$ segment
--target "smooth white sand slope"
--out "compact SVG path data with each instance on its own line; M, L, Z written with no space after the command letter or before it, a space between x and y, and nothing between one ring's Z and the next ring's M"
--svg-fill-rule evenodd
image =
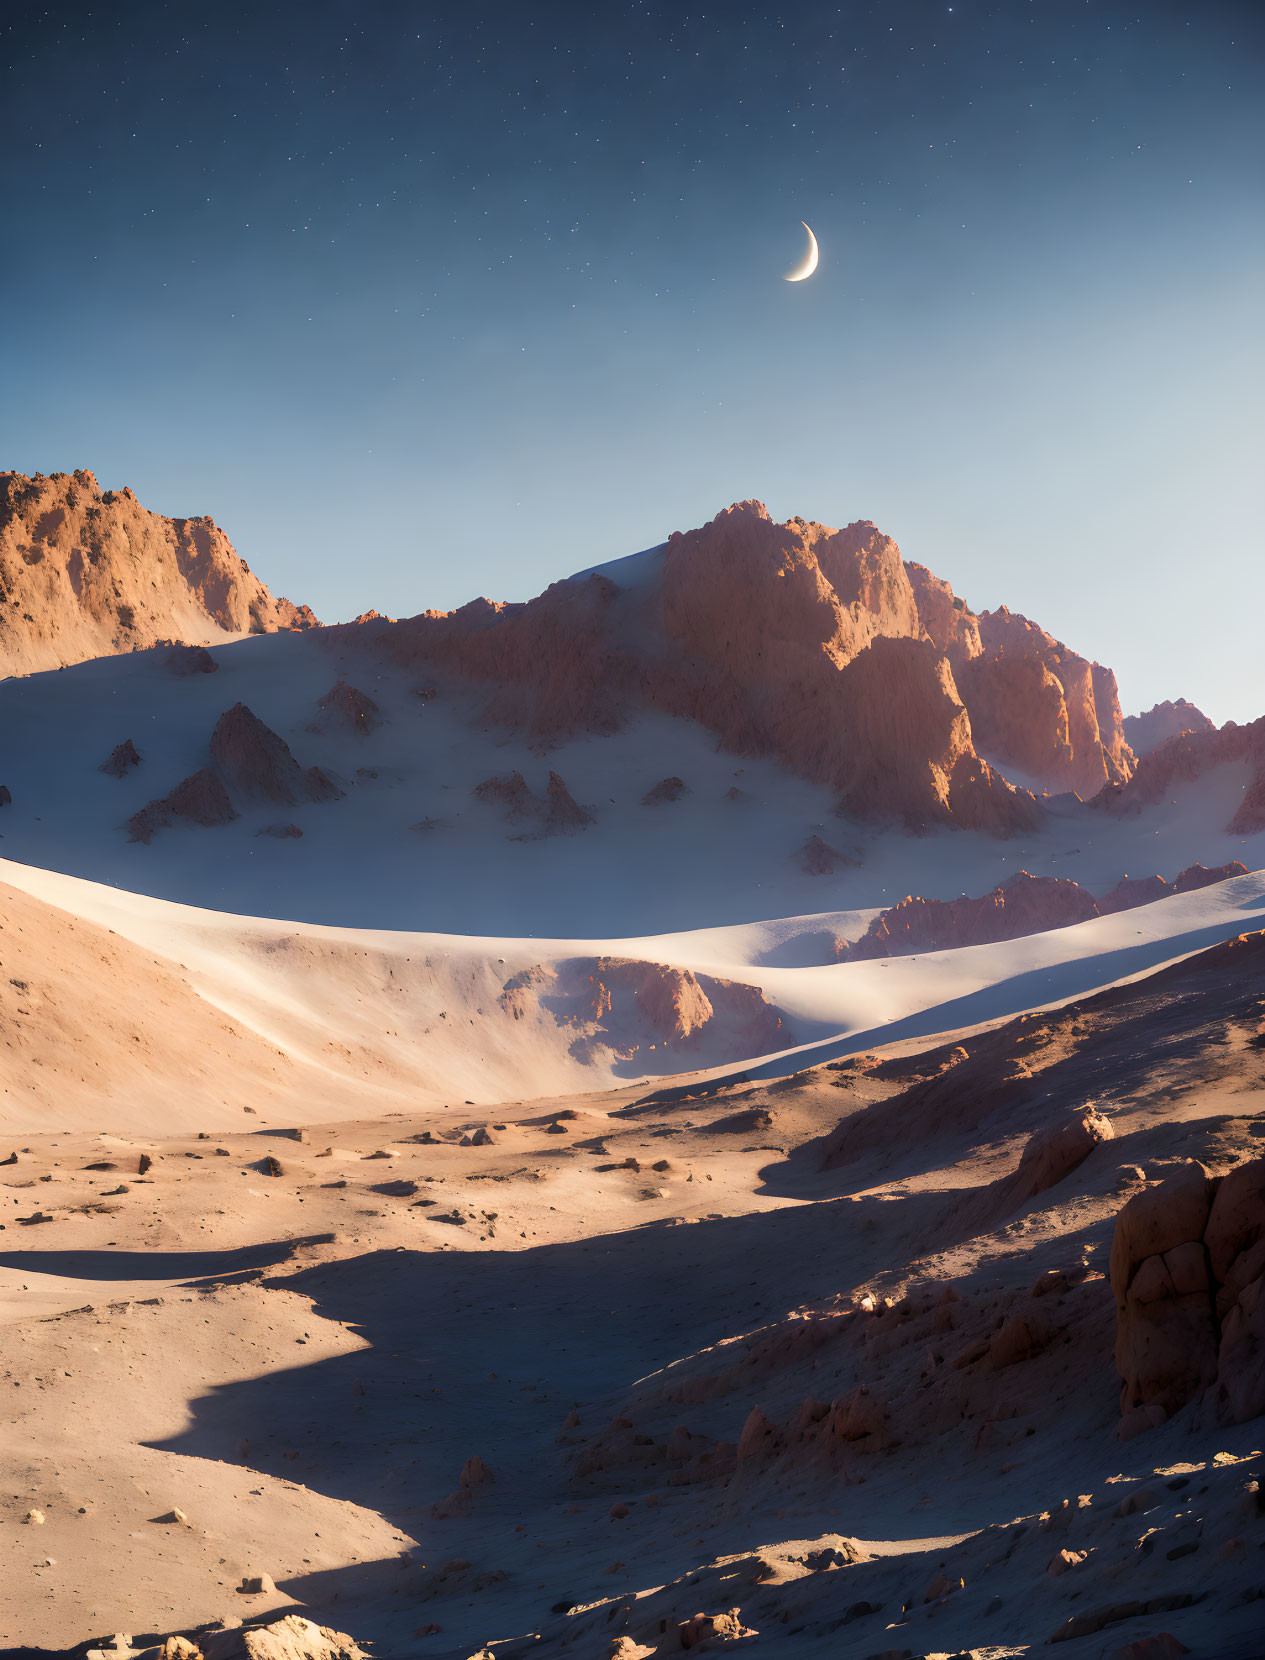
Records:
M758 987L784 1016L788 1054L765 1070L793 1070L808 1045L813 1060L873 1043L977 1024L1114 983L1265 922L1265 871L1134 910L1019 940L902 958L818 966L767 966L771 944L785 947L844 921L837 913L677 934L608 939L532 939L338 928L239 916L159 900L4 860L0 880L52 911L131 943L145 957L106 969L102 989L125 990L128 976L158 975L260 1042L271 1073L284 1063L291 1080L264 1093L265 1112L285 1112L287 1087L310 1119L408 1102L520 1100L761 1060L734 1050L732 1037L620 1056L614 1049L577 1055L574 1027L545 1003L518 1019L500 1001L505 982L525 969L602 956L649 961ZM103 1099L87 1082L68 1079L58 1095L57 1122L118 1130L137 1123L128 1097ZM19 1089L0 1097L13 1123L47 1124L47 1103ZM206 1111L203 1096L169 1094L170 1128ZM198 1031L183 1009L170 1029L173 1044ZM137 1074L154 1077L146 1049L138 1049ZM152 1123L148 1089L135 1097Z

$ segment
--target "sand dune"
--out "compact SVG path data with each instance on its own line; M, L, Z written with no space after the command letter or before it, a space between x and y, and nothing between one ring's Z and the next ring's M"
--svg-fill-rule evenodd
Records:
M228 1127L249 1104L267 1122L297 1117L306 1122L405 1104L524 1099L764 1062L760 1076L774 1075L882 1040L921 1037L1061 1000L1133 976L1250 927L1265 909L1265 872L1112 916L1013 941L889 960L790 967L764 966L771 947L858 923L837 913L717 930L613 940L533 940L330 928L200 910L5 861L0 874L7 887L4 966L16 1072L2 1099L6 1121L16 1128L72 1127L135 1131ZM567 990L567 973L582 985L610 960L664 965L674 972L672 995L698 981L744 987L783 1024L714 1018L685 1034L677 1010L628 999L597 1023ZM505 988L526 976L528 991L510 996Z

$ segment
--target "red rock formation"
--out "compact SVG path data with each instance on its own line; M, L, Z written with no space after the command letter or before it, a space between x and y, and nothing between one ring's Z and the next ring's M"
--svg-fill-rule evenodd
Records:
M551 769L546 792L546 805L544 815L544 826L546 833L558 833L579 830L595 822L595 814L575 801L562 778Z
M1023 771L1049 789L1099 796L1111 811L1161 797L1184 770L1163 745L1148 758L1137 790L1128 785L1134 766L1112 674L1005 608L976 615L926 568L902 562L896 545L865 521L837 531L799 519L776 525L759 502L738 503L698 530L670 537L655 581L622 589L606 575L593 573L557 584L526 605L494 605L483 599L450 614L430 613L393 625L374 624L377 646L400 662L478 682L489 689L485 715L548 741L581 732L611 732L646 706L695 719L736 753L768 756L832 790L850 812L918 827L947 823L1009 835L1036 827L1043 809L984 764L982 754ZM1265 825L1265 740L1240 727L1196 748L1185 770L1193 777L1221 759L1249 760L1255 770L1232 828L1243 835ZM1215 738L1206 731L1170 742Z
M216 826L232 821L238 817L220 778L211 769L203 769L184 780L164 797L153 800L130 818L126 826L130 833L130 840L149 844L156 830L170 826L180 820L203 826Z
M648 961L617 958L579 958L562 961L554 971L537 964L511 977L502 990L500 1005L517 1020L543 1010L555 1019L580 1029L572 1052L591 1060L600 1049L626 1056L646 1050L696 1051L705 1040L721 1047L728 1058L743 1059L786 1047L792 1040L777 1009L753 986Z
M520 771L515 770L509 774L492 776L475 786L471 793L477 801L501 806L508 818L519 819L534 811L537 802Z
M1109 894L1097 900L1074 880L1035 876L1021 870L984 897L941 901L909 896L874 919L865 934L854 943L838 942L833 955L839 960L859 960L945 949L1021 937L1130 909L1173 894L1189 891L1247 873L1247 867L1236 861L1210 870L1198 863L1183 871L1172 884L1159 875L1135 879L1125 876Z
M527 835L541 836L578 831L595 822L595 814L575 801L561 777L550 770L545 796L541 797L533 793L521 773L516 770L509 774L491 777L475 787L471 794L479 801L500 806L508 820L535 826Z
M1026 1144L1015 1172L971 1192L951 1208L947 1218L958 1232L976 1232L993 1226L1044 1192L1059 1185L1079 1167L1100 1143L1115 1136L1111 1123L1090 1105L1034 1132ZM1039 1285L1033 1288L1033 1295L1042 1295L1056 1287Z
M100 656L150 647L172 637L208 644L235 634L317 626L311 611L274 597L239 558L225 534L208 518L170 519L143 509L130 489L102 492L91 472L77 471L73 475L0 473L0 669L9 674L30 673Z
M975 742L1004 765L1014 766L1030 776L1049 779L1061 787L1069 787L1074 770L1066 702L1062 683L1038 655L1005 652L976 658L958 668L957 677L963 697L968 700Z
M649 789L642 799L642 805L655 806L677 801L689 791L682 778L671 776L663 779Z
M808 874L816 876L829 875L843 868L858 866L860 861L825 843L820 836L813 834L806 841L795 856L802 869Z
M675 648L670 665L650 680L656 701L717 731L728 748L744 754L768 754L837 792L841 805L854 813L921 826L951 821L1007 833L1036 825L1041 811L979 762L948 662L921 632L914 592L896 547L867 523L836 532L800 521L774 525L760 503L741 503L698 530L670 537L663 562L662 629Z
M965 898L944 902L910 896L872 921L865 935L839 953L848 960L872 959L1011 939L1077 923L1098 914L1098 907L1092 896L1076 882L1063 878L1037 877L1021 870L990 893L976 899Z
M1004 765L1008 763L1042 779L1048 788L1074 790L1088 798L1108 783L1123 783L1131 774L1134 757L1126 741L1114 675L1102 666L1088 662L1027 619L1004 608L978 615L983 654L964 667L961 687L980 749Z
M326 732L336 730L352 730L366 737L382 723L381 710L373 700L340 677L331 689L318 702L318 714L308 729L314 732Z
M1125 739L1139 759L1163 743L1186 732L1206 732L1214 730L1214 723L1195 706L1184 699L1158 703L1149 710L1137 716L1125 717L1123 724Z
M218 671L219 664L204 647L177 642L164 658L163 665L167 672L178 678L185 678L201 674L211 674Z
M131 769L141 764L141 757L135 747L133 740L129 738L115 747L106 761L101 764L99 770L116 778L121 778L127 775Z
M1248 874L1248 867L1239 861L1233 861L1222 866L1209 868L1197 863L1184 869L1176 878L1173 885L1173 891L1178 894L1198 890L1238 876Z
M490 696L484 719L523 727L533 737L551 740L583 732L614 732L624 723L630 702L640 688L641 671L634 657L612 640L609 614L619 590L608 578L596 576L557 583L526 605L496 604L481 598L451 613L428 612L384 629L377 638L378 647L398 663L448 671L486 685Z
M1125 814L1170 800L1178 787L1197 782L1217 767L1234 763L1247 771L1242 800L1225 828L1232 834L1247 836L1265 829L1265 716L1245 726L1231 721L1219 729L1186 732L1164 742L1140 759L1133 775L1123 786L1106 788L1092 803L1096 807L1114 814Z
M397 661L455 673L490 687L486 717L518 725L538 739L612 730L647 705L699 721L737 753L769 756L833 790L850 812L919 826L951 822L1005 834L1036 827L1042 809L980 762L949 662L920 622L914 584L894 544L866 522L837 531L798 520L776 526L759 503L740 503L697 531L669 538L657 585L623 591L605 575L592 574L556 585L525 606L494 606L483 600L448 615L431 613L383 630L377 643ZM958 656L970 651L975 636L966 617L947 627L957 602L919 577L937 628Z
M1118 1214L1111 1255L1111 1282L1117 1305L1116 1364L1122 1378L1122 1434L1129 1435L1173 1413L1206 1390L1221 1423L1239 1423L1265 1412L1265 1157L1247 1161L1217 1180L1194 1161L1129 1201Z
M752 1407L741 1431L737 1445L736 1459L739 1464L771 1456L776 1449L778 1438L775 1428L758 1405Z
M922 628L940 652L948 658L957 678L960 667L983 653L978 620L948 584L919 564L906 560L905 569L913 589Z
M1035 1132L1026 1145L1014 1176L1005 1180L1004 1197L1016 1206L1060 1183L1082 1163L1101 1141L1112 1139L1114 1132L1109 1121L1090 1106L1060 1122Z
M473 1455L465 1461L459 1476L459 1487L470 1489L482 1485L495 1483L495 1476L487 1464L477 1455Z
M1174 891L1173 886L1158 874L1141 878L1131 878L1126 875L1108 894L1097 901L1100 914L1109 915L1155 901L1168 895Z
M291 805L304 800L319 801L334 799L342 793L320 767L301 768L285 741L257 717L246 705L240 702L220 716L211 737L210 750L215 765L228 787L238 794Z

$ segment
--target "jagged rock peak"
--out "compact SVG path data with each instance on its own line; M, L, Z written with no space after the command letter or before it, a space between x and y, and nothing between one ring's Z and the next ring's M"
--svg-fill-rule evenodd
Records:
M1128 778L1134 757L1123 737L1114 677L1008 611L977 617L939 577L902 558L898 545L867 519L837 529L797 517L779 524L757 500L734 503L697 530L674 532L657 552L652 578L622 589L614 566L554 585L533 601L503 607L482 600L447 615L431 612L380 630L372 644L397 661L484 685L489 693L482 719L515 727L543 745L584 733L612 733L648 707L697 721L735 754L769 757L835 792L839 806L860 817L924 828L942 823L1007 835L1033 830L1044 811L1029 790L1093 792ZM1025 788L1016 789L997 768L1018 768Z
M1126 739L1139 758L1155 749L1168 740L1188 732L1208 732L1214 730L1214 723L1197 707L1183 698L1161 702L1139 715L1125 717L1123 724Z

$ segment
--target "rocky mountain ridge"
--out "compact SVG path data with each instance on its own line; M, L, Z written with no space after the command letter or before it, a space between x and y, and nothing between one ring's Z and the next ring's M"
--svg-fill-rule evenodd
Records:
M1005 835L1032 830L1043 816L1032 793L1012 787L991 762L1014 766L1045 789L1089 795L1130 778L1135 760L1125 738L1114 676L1008 610L973 614L945 582L902 558L895 542L865 520L838 530L796 518L779 525L759 501L738 502L698 530L673 534L662 549L557 584L526 604L496 605L482 599L451 613L428 612L381 629L378 648L396 661L489 684L488 719L524 728L541 743L618 729L637 708L649 706L698 721L735 754L773 756L797 773L834 790L842 810L925 829L944 822Z
M208 646L235 635L317 627L311 609L274 596L239 557L225 534L210 517L169 518L145 509L130 489L102 491L93 473L79 469L72 474L0 473L0 674L25 674L153 646L171 638Z
M1114 676L1006 607L977 612L867 520L836 529L796 517L778 524L759 501L746 501L649 551L557 582L528 603L476 601L451 612L429 611L398 621L367 613L336 633L399 668L450 677L485 698L482 721L510 728L545 750L576 736L613 734L648 710L694 721L734 755L770 759L831 792L840 812L920 832L945 824L1005 836L1029 834L1044 821L1048 795L1078 794L1113 812L1129 811L1224 763L1247 763L1243 802L1229 828L1247 834L1262 823L1259 725L1218 729L1185 699L1123 719ZM0 669L17 675L177 640L191 641L185 673L206 671L205 646L240 634L316 628L312 611L271 595L210 518L170 519L144 509L130 490L102 491L91 472L48 475L0 474ZM374 705L360 711L326 709L321 722L351 721L366 734L379 720Z

